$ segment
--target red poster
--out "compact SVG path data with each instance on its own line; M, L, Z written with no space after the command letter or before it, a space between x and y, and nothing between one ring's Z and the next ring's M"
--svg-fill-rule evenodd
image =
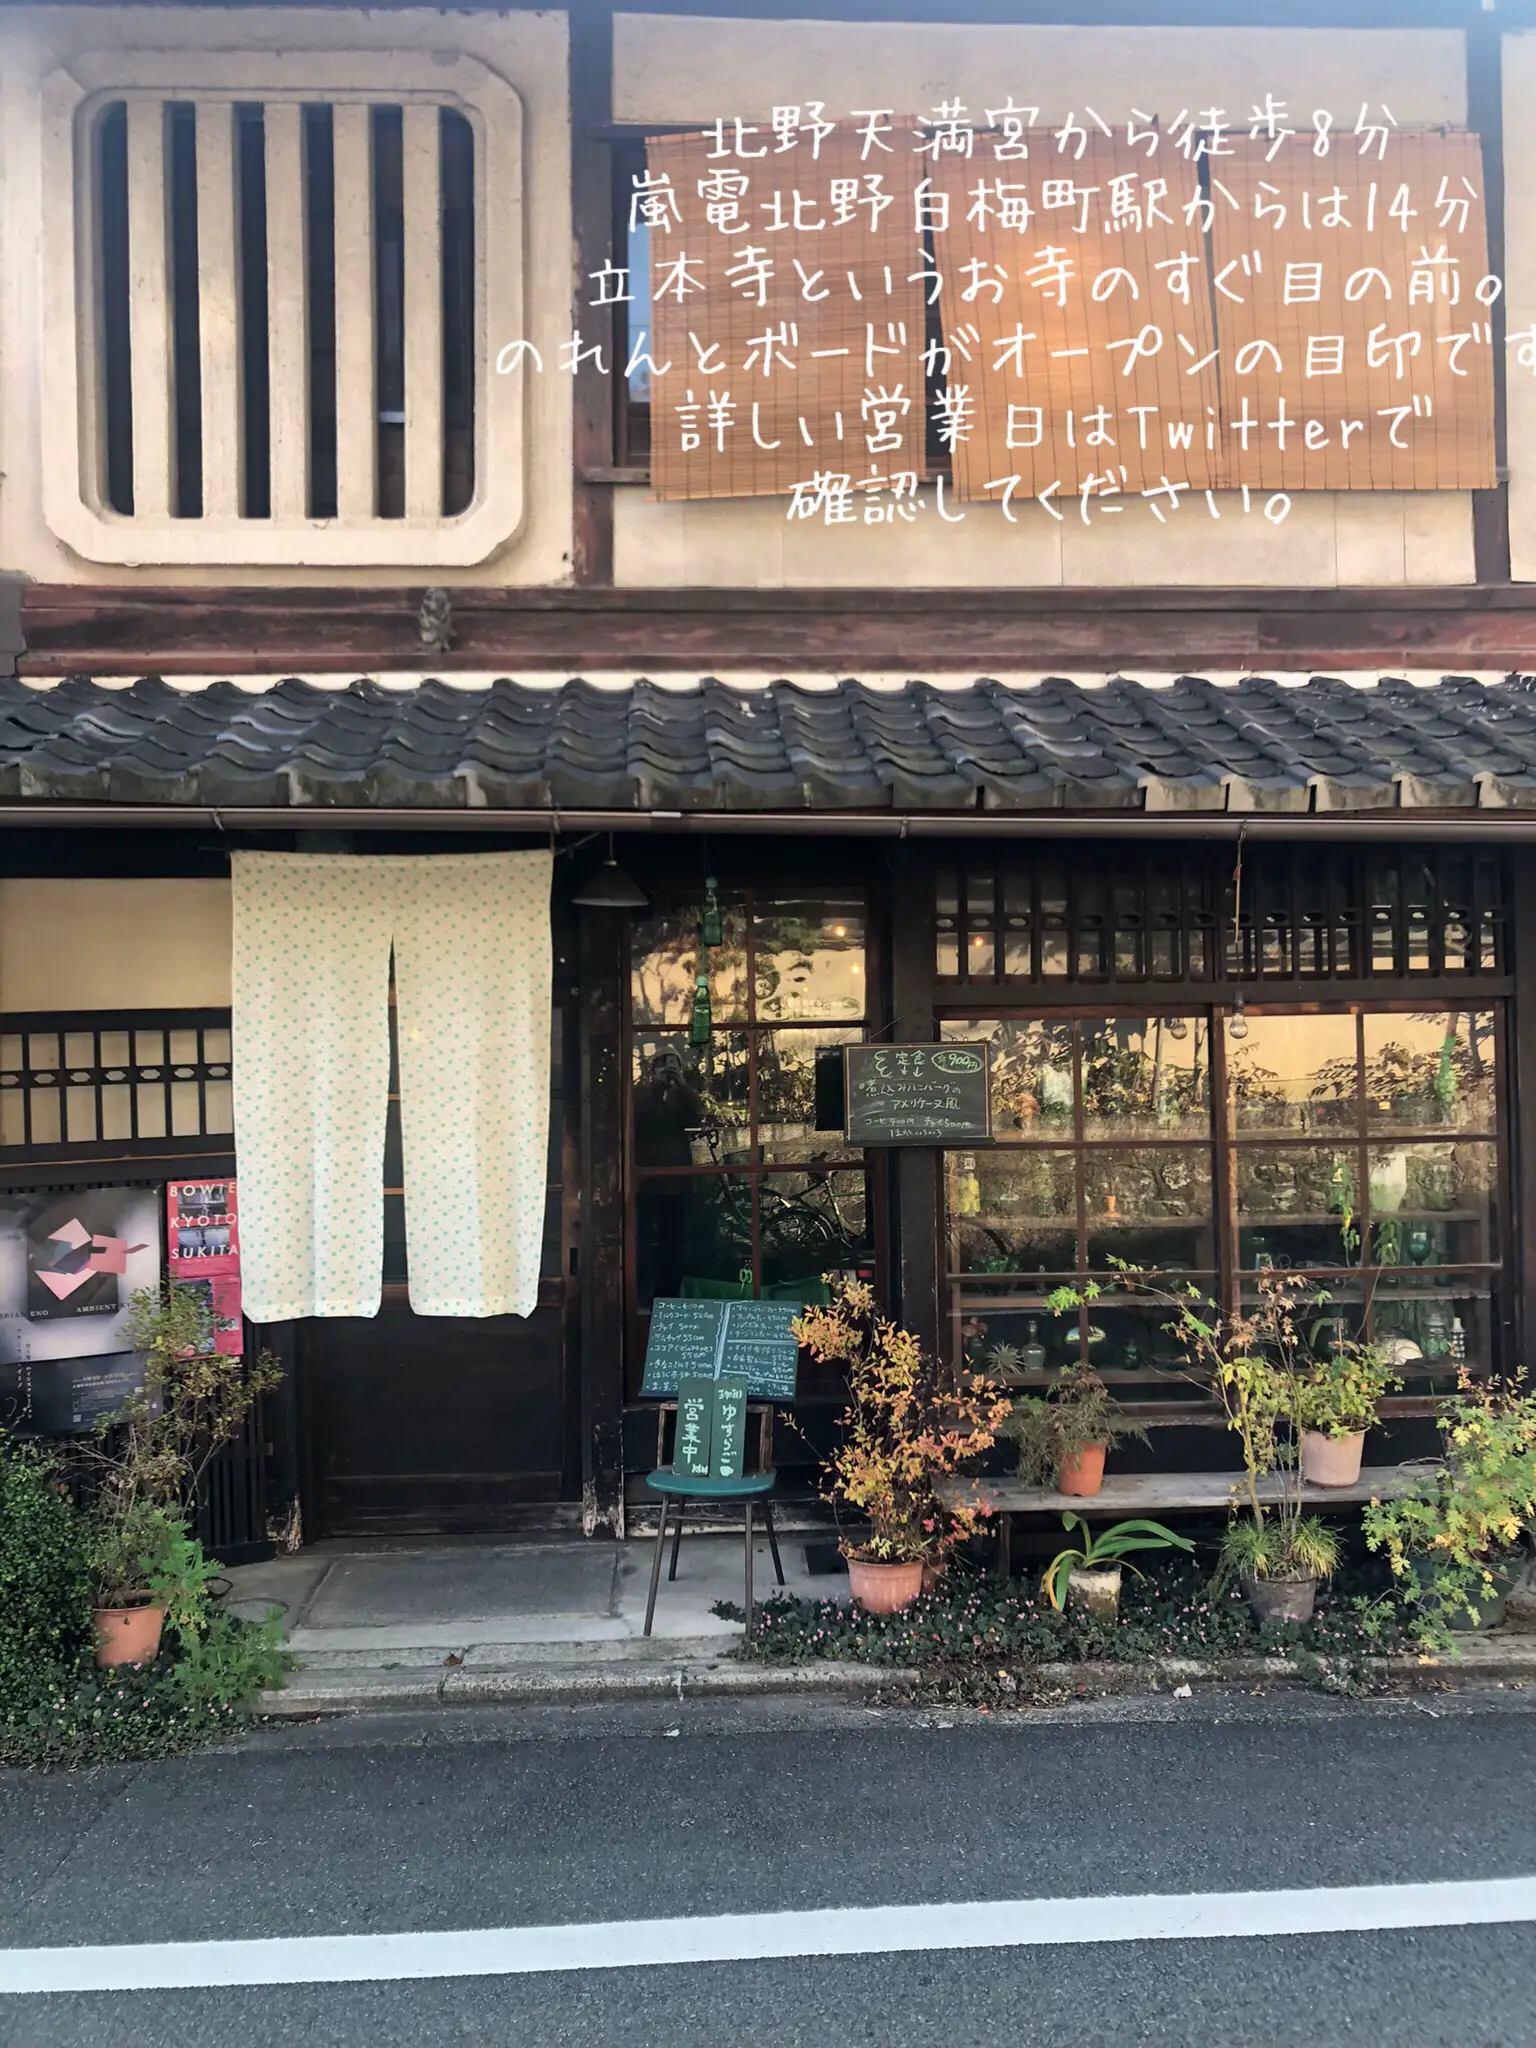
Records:
M171 1182L167 1188L167 1238L169 1271L174 1286L195 1288L203 1293L214 1321L216 1351L236 1357L244 1351L243 1337L236 1181L231 1179L207 1182Z

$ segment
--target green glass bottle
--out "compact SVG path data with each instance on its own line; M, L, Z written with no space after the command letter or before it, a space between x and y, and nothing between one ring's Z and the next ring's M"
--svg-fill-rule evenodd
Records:
M690 1021L689 1036L690 1044L695 1047L703 1047L709 1045L712 1029L712 1011L708 977L701 973L697 980Z
M714 876L706 877L706 890L701 929L702 944L707 948L720 946L724 943L723 919L717 896L717 884Z

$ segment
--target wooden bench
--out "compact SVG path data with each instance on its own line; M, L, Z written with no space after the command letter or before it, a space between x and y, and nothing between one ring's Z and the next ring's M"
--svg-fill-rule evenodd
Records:
M1051 1488L1032 1487L1012 1478L952 1478L941 1481L936 1490L948 1506L975 1503L997 1518L999 1538L998 1571L1006 1576L1011 1571L1011 1524L1014 1516L1027 1514L1058 1516L1069 1511L1109 1521L1195 1510L1222 1510L1241 1505L1247 1491L1243 1473L1223 1472L1162 1472L1107 1475L1098 1494L1086 1497L1062 1494ZM1362 1504L1372 1499L1400 1496L1410 1491L1423 1473L1412 1466L1363 1467L1359 1480L1347 1487L1326 1488L1304 1485L1301 1492L1306 1505L1322 1509ZM1260 1501L1271 1502L1280 1498L1282 1479L1273 1474L1259 1482Z

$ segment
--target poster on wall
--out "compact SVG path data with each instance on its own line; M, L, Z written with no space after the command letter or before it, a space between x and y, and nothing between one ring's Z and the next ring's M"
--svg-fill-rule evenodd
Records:
M141 1384L141 1361L127 1345L126 1330L132 1298L140 1289L157 1287L162 1274L158 1193L153 1188L99 1187L56 1193L17 1193L0 1198L0 1418L7 1409L52 1433L88 1428Z
M237 1187L233 1178L210 1181L171 1182L167 1188L167 1239L169 1274L175 1287L195 1289L202 1294L214 1325L214 1350L226 1355L240 1356L244 1349L242 1317Z

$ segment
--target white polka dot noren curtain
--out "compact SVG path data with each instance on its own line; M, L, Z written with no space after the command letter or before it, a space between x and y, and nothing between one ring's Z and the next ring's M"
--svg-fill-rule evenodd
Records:
M375 1315L380 1303L383 1243L383 1172L389 1065L388 976L394 951L410 1303L419 1315L527 1315L536 1304L547 1173L551 1008L550 851L442 857L232 854L234 1091L245 1313L254 1321Z

